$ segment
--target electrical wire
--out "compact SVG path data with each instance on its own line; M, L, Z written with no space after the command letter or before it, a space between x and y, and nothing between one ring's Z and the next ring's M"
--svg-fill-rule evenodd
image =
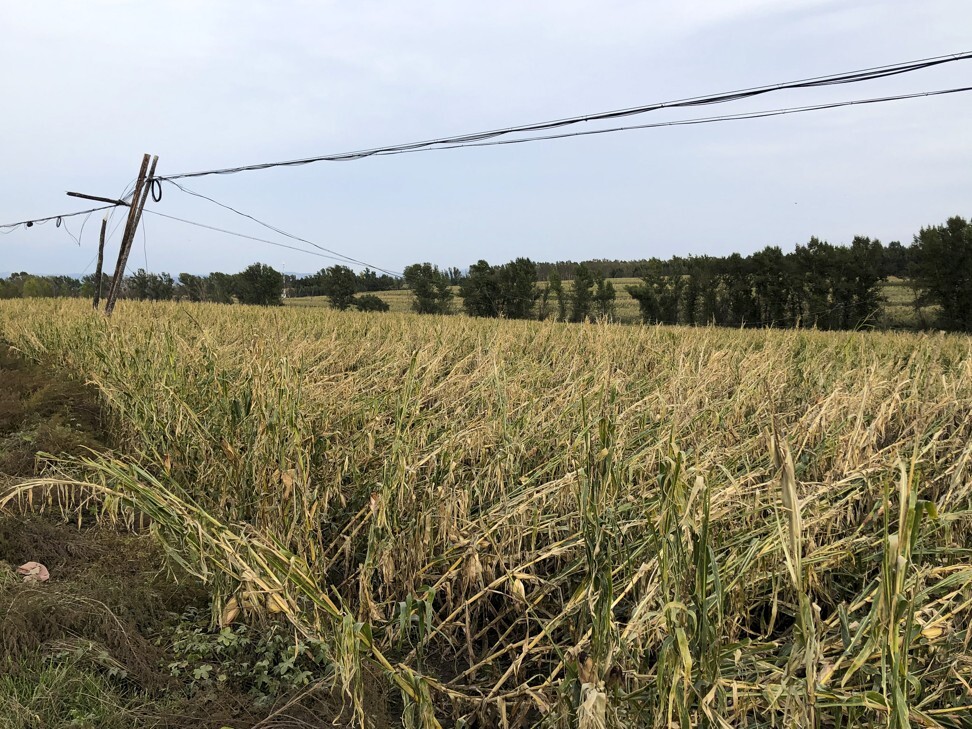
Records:
M181 218L152 210L146 208L144 212L186 224L226 234L244 239L255 241L278 247L296 251L323 258L343 262L344 259L307 249L233 231L202 223ZM398 277L402 276L403 274L381 268L369 266L375 270Z
M799 107L785 108L697 118L616 127L559 134L527 137L514 139L447 145L429 148L378 153L374 156L394 155L418 152L518 144L527 142L542 141L654 128L697 125L722 122L764 118L859 105L867 105L894 101L953 94L972 91L972 87L958 87L949 89L891 96L852 100Z
M865 105L907 99L972 91L972 87L959 88L856 100L781 109L767 110L715 116L619 127L562 134L504 140L500 140L380 153L380 155L472 147L516 144L533 141L616 132L625 130L701 124L759 118L837 108L852 105ZM390 271L346 255L290 233L206 195L190 189L170 178L157 178L153 182L164 181L174 186L184 193L207 201L252 221L278 234L312 246L331 255L330 259L344 261L368 267L380 272L401 277L401 273ZM158 196L153 192L153 199L161 200L161 186ZM265 239L253 238L267 243ZM308 253L305 249L294 248Z
M95 261L97 257L97 253L95 253L89 261L88 263L82 271L79 278L83 279L86 274L88 270Z
M310 245L335 257L335 260L341 260L370 268L374 270L396 276L401 276L401 273L390 271L361 260L353 258L332 249L327 248L314 242L287 232L279 228L201 193L191 190L180 184L170 179L165 179L169 184L173 185L184 193L203 199L240 216L248 219L276 233L297 241Z
M113 204L70 213L66 213L40 218L25 220L14 223L0 225L0 234L8 234L12 232L20 226L31 227L35 225L42 225L53 220L56 221L56 226L61 228L64 218L86 215L105 210L111 210L113 214L116 209L124 206L119 204ZM132 186L135 180L134 177L125 188L123 194L118 196L117 200L124 201L131 195ZM77 241L80 237L80 233L77 239L71 236ZM81 231L83 235L83 224Z
M107 205L70 213L64 213L40 218L25 220L13 223L5 224L0 224L0 229L8 228L12 230L20 226L31 227L35 225L42 225L48 222L76 216L85 215L96 212L115 208L120 206L116 205Z
M812 88L856 83L899 75L953 62L972 58L972 51L901 63L715 94L687 98L542 122L521 125L481 132L335 154L329 154L284 161L263 163L160 176L155 179L169 180L216 175L223 175L281 167L291 167L326 161L350 161L378 155L394 154L447 145L457 146L483 142L507 135L543 131L587 122L607 120L642 114L667 108L685 108L725 103L758 96L782 90Z
M76 237L70 230L66 222L58 221L58 227L62 227L71 239L76 243L78 247L81 247L81 239L83 236L83 230L91 214L91 212L85 217L78 235Z
M782 90L821 87L862 82L916 71L943 64L972 58L972 52L964 52L900 63L705 96L690 97L683 99L505 128L482 132L349 152L297 159L155 177L149 183L153 199L157 202L161 199L160 181L214 175L234 174L240 172L303 165L323 161L349 161L374 156L382 156L428 150L521 143L659 127L689 125L774 116L826 109L964 92L968 87L792 108L640 125L633 125L559 135L549 135L489 142L497 137L518 133L551 129L585 122L605 120L641 114L666 108L684 108L730 102ZM0 225L0 234L8 234L20 226L30 227L48 222L119 207L115 204L81 211L26 220Z

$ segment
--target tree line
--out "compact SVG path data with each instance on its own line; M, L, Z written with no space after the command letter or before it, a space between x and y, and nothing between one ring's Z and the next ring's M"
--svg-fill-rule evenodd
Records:
M660 261L656 258L649 259L624 260L606 259L590 259L579 262L569 260L537 263L539 280L546 280L554 270L565 281L572 280L575 269L581 262L591 270L596 271L606 278L641 278L655 265ZM912 263L911 248L898 241L893 241L886 246L882 245L879 266L882 277L906 278Z
M878 240L859 235L843 247L814 238L786 254L776 245L749 255L671 257L628 262L599 260L583 262L535 263L523 257L497 267L481 259L457 283L449 273L427 262L406 267L403 284L413 293L413 309L419 313L442 314L454 311L454 287L467 315L486 317L554 319L576 322L592 317L613 317L617 294L610 278L641 278L639 283L624 287L638 305L644 323L761 327L810 327L833 330L877 327L884 302L880 287L891 276L910 280L916 309L935 307L934 326L955 331L972 332L972 223L957 215L941 225L922 228L908 248L896 241L885 246Z
M402 277L335 264L306 277L287 276L259 262L236 274L214 272L207 275L150 273L140 269L123 280L121 297L142 300L179 300L268 305L279 305L284 297L325 296L334 308L386 312L389 307L375 292L406 288L412 293L412 309L421 314L449 314L461 308L470 316L518 319L555 319L572 322L614 317L618 292L611 278L640 278L625 289L638 303L642 320L647 323L757 327L815 327L823 329L851 329L876 326L882 305L880 285L891 276L910 280L916 307L935 307L934 326L955 331L972 331L972 223L957 215L941 225L922 228L907 247L896 241L885 246L879 241L858 235L845 247L814 239L788 253L773 245L750 255L672 257L668 259L536 263L525 257L498 266L481 259L464 271L457 268L440 268L429 262L407 266ZM39 276L21 272L0 280L0 298L94 296L95 277Z
M852 329L874 325L881 306L879 285L885 278L880 271L881 247L880 242L857 236L848 247L835 246L813 238L805 245L798 245L793 252L785 254L777 247L770 247L746 257L735 254L724 258L708 257L679 258L664 262L649 262L640 284L627 287L628 292L638 302L643 320L648 323L786 327L808 326L826 329Z
M160 301L177 300L266 305L280 305L284 289L284 276L268 265L255 263L236 275L217 272L202 276L180 272L176 280L168 273L151 273L141 269L123 278L119 296L126 299ZM93 298L97 284L94 273L77 278L66 276L43 276L20 272L0 280L0 299L39 297L76 297ZM102 296L106 295L110 284L110 276L103 276L101 283Z

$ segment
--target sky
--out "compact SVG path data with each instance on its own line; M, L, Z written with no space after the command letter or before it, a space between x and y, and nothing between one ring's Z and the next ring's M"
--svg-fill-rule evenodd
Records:
M0 224L71 212L96 205L64 196L68 190L110 197L123 195L135 178L143 153L158 154L158 175L308 157L574 116L972 50L972 4L966 0L711 0L660 1L492 0L488 3L205 0L157 2L110 0L23 2L0 0L0 100ZM499 147L436 151L184 180L184 186L332 251L395 272L416 261L463 268L482 258L497 264L523 255L539 261L745 254L773 244L788 250L812 237L846 244L856 235L909 243L920 228L972 213L972 92L764 119L634 131ZM159 213L322 253L167 184L160 202L149 201L129 262L130 270L181 272L237 271L256 261L293 272L314 272L337 261L162 218ZM789 90L703 110L662 110L625 121L638 123L796 106L972 85L972 59L887 79L824 89ZM0 271L79 274L93 271L102 212L79 217L0 235ZM124 215L113 213L106 268L115 258Z

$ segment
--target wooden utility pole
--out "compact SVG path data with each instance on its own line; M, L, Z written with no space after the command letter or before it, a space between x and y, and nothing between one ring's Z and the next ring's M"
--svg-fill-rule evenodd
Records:
M94 282L94 288L93 307L96 311L100 302L102 283L102 274L103 268L104 250L108 220L108 214L106 214L103 219L100 232L97 265Z
M158 160L158 156L152 156L150 164L150 155L144 154L133 195L117 261L115 271L105 307L105 315L110 316L113 310L118 296L120 292L125 269L137 228L139 224L142 212L148 196Z

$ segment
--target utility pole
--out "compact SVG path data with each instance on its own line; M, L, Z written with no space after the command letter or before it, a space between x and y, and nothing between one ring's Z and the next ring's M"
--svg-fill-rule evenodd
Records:
M151 186L151 182L154 177L158 156L151 157L146 153L143 158L133 195L116 265L115 271L105 307L106 318L112 314L116 301L121 289L125 269L135 235Z
M105 316L110 316L120 293L126 265L143 210L152 188L158 157L144 154L132 196L131 202L76 192L67 192L67 196L110 203L120 206L127 206L129 210L115 269L107 296L105 307ZM108 219L106 214L101 228L93 307L97 310L100 300L103 275L103 257Z
M97 264L94 282L94 287L93 308L97 311L100 300L102 285L104 250L108 220L107 212L102 221L99 240Z

